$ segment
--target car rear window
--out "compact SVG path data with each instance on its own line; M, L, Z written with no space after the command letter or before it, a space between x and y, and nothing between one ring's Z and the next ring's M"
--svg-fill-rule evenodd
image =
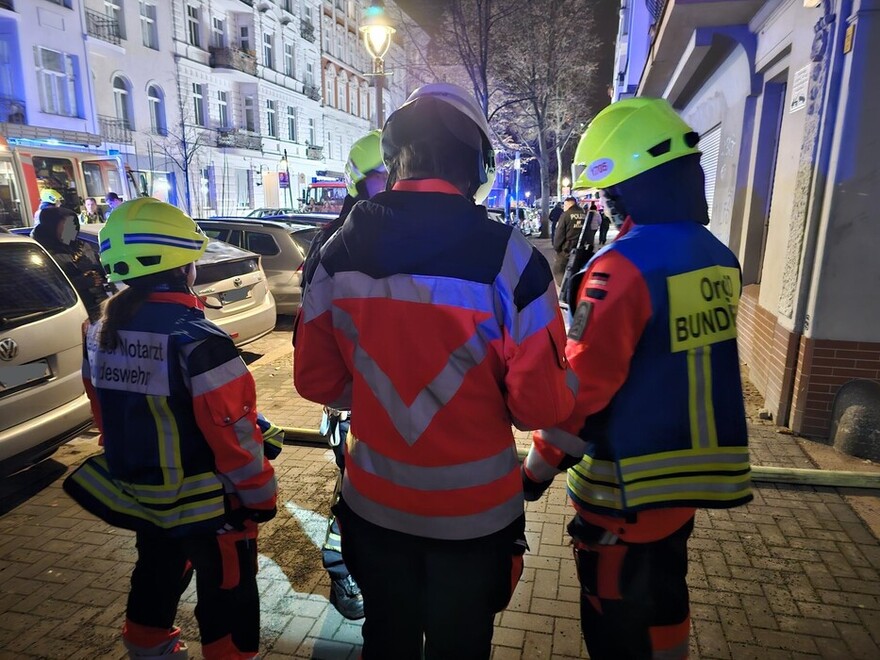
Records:
M0 330L8 330L40 319L49 317L74 306L77 302L76 293L55 262L36 244L14 242L0 244Z
M314 238L322 229L317 228L312 229L307 229L294 232L291 232L291 236L294 242L301 251L304 257L307 255L311 244Z
M196 269L196 285L215 282L254 272L259 269L259 265L257 257L252 258L236 259L204 264L198 263Z

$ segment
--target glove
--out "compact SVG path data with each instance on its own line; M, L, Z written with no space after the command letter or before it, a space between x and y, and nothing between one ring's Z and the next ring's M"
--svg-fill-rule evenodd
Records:
M217 532L221 534L233 531L244 531L247 521L258 523L266 522L275 517L277 510L274 506L272 509L251 509L244 507L240 507L236 509L231 509L227 507L224 526Z
M550 486L554 482L551 480L544 482L536 482L529 477L524 466L521 469L521 473L525 500L531 502L538 500Z

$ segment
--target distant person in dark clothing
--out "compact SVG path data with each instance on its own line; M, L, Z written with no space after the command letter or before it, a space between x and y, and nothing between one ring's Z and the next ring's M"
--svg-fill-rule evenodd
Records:
M553 273L557 283L561 283L570 253L577 245L585 220L585 212L577 203L575 197L569 197L564 200L564 211L558 223L558 230L555 234L552 244L557 255L553 265Z
M587 227L585 233L585 245L592 246L594 243L596 234L600 228L601 224L601 215L597 209L595 202L590 202L586 216Z
M107 217L124 201L114 192L108 192L105 197L106 203L109 209L106 215Z
M87 310L90 321L97 321L101 315L101 305L110 295L105 274L102 266L77 238L78 233L77 216L71 209L53 206L42 210L40 214L40 223L33 229L31 236L45 248L62 269L74 286Z
M601 220L599 230L599 245L604 246L607 241L607 234L609 230L610 226L611 220L608 214L604 211L600 211Z
M563 206L561 202L557 202L549 213L549 221L551 242L554 240L557 224L563 213Z

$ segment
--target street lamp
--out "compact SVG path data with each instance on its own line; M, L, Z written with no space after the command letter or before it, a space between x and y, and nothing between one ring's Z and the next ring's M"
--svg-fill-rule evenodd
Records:
M279 187L287 189L288 208L293 208L291 187L290 184L290 177L288 156L286 148L283 151L283 156L279 164Z
M383 92L385 72L384 67L384 59L390 47L392 36L396 31L385 13L384 7L380 4L373 4L365 9L362 23L359 29L363 36L365 46L373 61L373 75L375 79L377 128L382 129L384 122Z

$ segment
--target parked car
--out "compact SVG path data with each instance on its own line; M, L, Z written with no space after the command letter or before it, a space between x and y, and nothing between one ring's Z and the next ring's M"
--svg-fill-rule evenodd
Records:
M197 277L193 289L206 303L205 316L227 332L239 347L260 338L273 330L276 322L276 305L268 284L266 275L260 265L260 255L215 240L210 240L205 252L196 263ZM97 250L98 234L103 224L88 224L81 227L79 238Z
M0 232L0 477L4 477L48 457L60 446L90 426L92 416L81 378L82 356L82 325L87 317L86 309L69 280L42 246L31 238Z
M312 240L326 220L315 222L318 216L312 216L313 223L305 224L299 221L300 215L272 219L216 218L208 220L196 220L207 235L261 255L262 264L268 278L270 289L275 297L278 313L292 315L298 313L302 299L301 274L303 263Z
M291 208L279 208L263 207L251 211L244 216L248 218L260 218L295 213L295 210Z

